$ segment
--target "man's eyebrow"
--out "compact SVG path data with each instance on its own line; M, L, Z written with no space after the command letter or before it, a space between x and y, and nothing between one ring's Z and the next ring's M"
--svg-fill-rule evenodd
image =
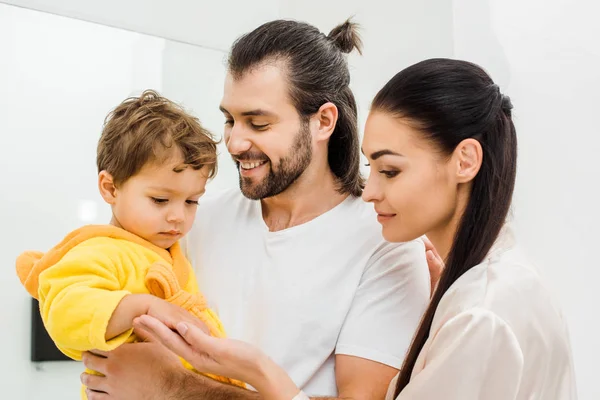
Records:
M275 115L273 113L266 110L260 109L254 109L256 110L252 110L244 112L241 113L242 116L267 116L267 117Z
M271 112L263 109L255 109L253 110L245 111L240 114L243 116L263 116L270 117L275 115ZM231 115L231 113L226 109L222 106L219 106L220 111L223 113Z

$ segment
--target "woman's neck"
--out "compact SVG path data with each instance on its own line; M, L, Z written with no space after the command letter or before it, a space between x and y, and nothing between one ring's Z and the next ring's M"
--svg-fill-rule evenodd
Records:
M446 262L454 243L455 237L469 201L471 185L464 185L457 190L456 206L451 216L436 228L426 234L444 261Z

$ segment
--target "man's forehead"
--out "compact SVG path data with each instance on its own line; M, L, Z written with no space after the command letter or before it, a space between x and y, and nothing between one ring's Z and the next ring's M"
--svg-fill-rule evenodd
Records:
M282 63L272 62L270 63L263 63L253 66L239 74L229 71L226 76L225 85L237 88L241 88L250 87L258 85L287 86L287 82L286 69Z
M221 110L230 113L236 113L252 115L259 115L274 114L285 104L291 105L291 100L289 96L288 83L282 70L276 65L269 64L254 68L237 77L230 72L226 76L223 98L221 104Z

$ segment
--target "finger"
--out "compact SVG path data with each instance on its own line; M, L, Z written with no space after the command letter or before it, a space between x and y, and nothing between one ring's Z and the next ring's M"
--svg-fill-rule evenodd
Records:
M214 348L214 343L213 343L216 339L207 334L201 329L183 322L178 323L176 327L177 331L180 335L194 350L204 352L208 349Z
M106 376L106 357L96 355L90 352L85 352L82 356L82 361L85 367L94 371L96 371Z
M147 323L144 323L140 317L138 317L133 320L133 325L134 331L139 337L143 342L159 342L158 339L152 330L148 328ZM150 317L153 318L155 317Z
M109 354L109 352L105 351L98 350L96 349L92 349L94 350L90 350L89 352L97 356L104 357L102 358L107 358Z
M108 386L106 377L85 373L80 374L80 381L87 389L98 392L107 392Z
M436 258L432 250L427 250L426 253L427 260L430 262L435 261Z
M435 252L436 250L431 241L425 236L422 237L422 238L425 245L425 249L428 251L432 251Z
M86 395L88 400L107 400L109 399L109 395L107 393L103 392L94 391L89 389L86 389Z
M437 259L443 263L443 260L430 240L425 236L423 236L423 239L425 246L426 251L431 251Z
M436 256L434 252L431 250L427 250L426 255L427 261L430 266L433 267L441 269L443 267L443 263L440 258Z
M210 329L208 325L205 322L191 314L187 313L186 317L179 321L181 322L186 322L191 324L197 327L207 334L210 334ZM176 324L174 328L176 331L177 324Z
M154 340L161 343L173 352L186 360L190 360L194 354L194 350L190 348L190 347L178 333L173 331L167 326L157 319L147 315L143 315L133 321L135 325L146 331L152 336Z
M430 275L432 282L432 283L436 283L440 276L442 271L442 266L439 262L437 258L431 253L432 254L427 254L427 262Z
M427 263L429 271L430 276L431 296L433 296L438 284L439 280L441 276L443 265L439 260L433 253L430 249L426 253Z
M439 275L443 269L444 268L444 264L442 260L438 257L436 257L434 253L430 250L428 250L426 254L428 266L429 266L430 271L434 272Z
M133 328L134 326L134 332L136 336L140 341L145 342L152 342L153 338L152 334L145 329L144 328L140 323L136 325L134 320Z

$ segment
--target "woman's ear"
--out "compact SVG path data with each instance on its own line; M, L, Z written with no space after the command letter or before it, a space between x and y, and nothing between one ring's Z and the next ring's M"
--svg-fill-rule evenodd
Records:
M464 183L469 182L475 178L481 167L483 158L483 151L480 142L474 139L470 138L462 141L454 150L453 157L456 168L456 181L459 183Z
M107 204L114 205L117 195L117 189L114 183L113 176L104 170L99 173L98 178L98 185L101 197L104 199Z

